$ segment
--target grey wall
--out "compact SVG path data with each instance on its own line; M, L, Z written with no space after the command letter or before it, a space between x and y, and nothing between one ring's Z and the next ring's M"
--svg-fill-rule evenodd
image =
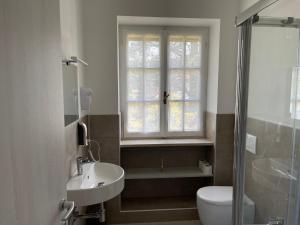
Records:
M64 148L62 73L61 66L60 26L59 15L59 0L50 1L44 0L26 0L22 1L8 0L1 0L0 5L0 110L2 128L0 132L0 172L1 181L0 194L1 203L0 210L0 225L10 224L35 225L59 224L60 214L58 207L59 200L65 197L65 187L63 170Z
M297 132L296 139L296 154L293 153L293 129L286 126L252 118L248 118L247 123L247 132L256 136L257 136L257 142L256 155L246 151L245 188L245 192L248 197L255 202L255 223L260 224L267 223L270 216L279 216L287 218L287 211L289 194L291 189L291 202L290 215L293 215L294 204L293 201L295 183L293 182L290 190L290 180L281 176L275 171L271 173L271 168L269 167L268 160L281 160L285 161L287 167L291 166L290 158L296 156L299 161L299 144L300 140L299 131ZM257 160L265 160L265 163L262 168L257 166Z
M82 37L83 39L82 28L82 0L60 0L60 19L61 29L62 51L62 58L69 58L72 56L76 56L80 58L84 59L83 54L83 42ZM83 71L84 67L80 64L78 64L79 85L84 87L85 83L85 76Z
M82 0L60 0L60 22L61 36L62 58L69 58L72 56L76 56L83 59L82 25ZM76 171L76 157L82 154L82 148L77 145L77 121L65 127L65 143L66 141L65 150L65 176L66 182L70 177ZM85 86L86 78L83 65L78 63L75 68L78 78L78 82L79 86Z
M76 56L80 58L84 59L83 52L82 27L82 0L60 0L60 21L61 35L62 57L65 58L69 58L72 56ZM65 156L64 161L65 179L66 184L72 175L76 174L77 169L76 164L76 158L84 153L85 148L81 146L78 146L77 133L77 124L79 120L87 124L87 118L80 114L81 118L77 121L70 124L64 128L65 136ZM85 86L86 82L86 78L83 64L78 63L75 68L78 78L78 86ZM77 220L75 225L85 224L85 220ZM80 213L85 212L85 207L80 207L79 209Z
M9 103L7 99L10 87L10 78L7 72L8 70L7 66L6 49L6 38L4 35L6 30L5 21L4 1L0 1L0 30L2 31L0 34L0 49L3 51L0 51L0 102L2 105L0 108L0 113L2 120L2 126L7 129L0 129L0 140L1 146L0 150L1 154L0 165L0 176L2 180L1 185L1 191L0 198L6 202L6 204L0 204L0 224L16 224L16 214L14 198L13 181L13 170L11 148L11 136L10 138L11 131L10 122L11 108L7 107Z
M190 18L192 17L199 18L221 18L221 31L218 84L215 88L218 88L218 104L216 108L219 113L230 113L234 112L235 95L236 59L236 30L234 26L234 20L239 8L238 0L230 0L225 2L218 0L207 1L201 0L133 0L92 0L83 2L83 26L84 56L89 61L89 66L86 71L88 79L87 85L93 89L94 93L92 109L92 114L98 115L105 114L116 114L119 112L118 107L118 75L117 70L118 66L117 57L117 15L130 16L176 17Z

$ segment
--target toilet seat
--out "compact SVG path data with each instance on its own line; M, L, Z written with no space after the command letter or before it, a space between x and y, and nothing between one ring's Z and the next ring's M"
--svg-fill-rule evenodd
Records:
M233 195L233 188L229 186L207 186L209 187L204 187L199 189L197 192L197 197L198 199L210 204L217 205L232 205Z

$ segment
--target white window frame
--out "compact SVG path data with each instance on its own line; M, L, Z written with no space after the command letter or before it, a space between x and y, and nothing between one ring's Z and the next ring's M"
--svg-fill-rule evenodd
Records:
M135 139L158 138L197 138L204 137L205 131L205 115L206 107L207 83L208 65L208 53L209 27L188 27L166 26L127 26L119 26L119 78L120 100L121 124L121 139ZM161 54L160 65L161 80L160 81L160 132L150 133L129 133L126 128L127 126L127 35L132 32L143 34L150 33L159 34L161 38L160 47ZM168 127L168 114L167 105L163 104L163 92L168 90L167 84L168 74L167 56L168 52L168 35L172 34L191 35L201 35L202 41L201 68L200 101L200 131L191 131L169 132L167 131Z

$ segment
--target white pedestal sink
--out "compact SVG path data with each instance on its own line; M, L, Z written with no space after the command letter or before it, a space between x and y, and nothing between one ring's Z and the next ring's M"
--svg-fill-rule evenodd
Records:
M109 163L99 162L95 162L91 163L83 164L83 175L78 175L74 176L68 181L67 186L67 200L74 201L76 206L83 206L95 204L99 203L104 202L113 198L121 193L124 187L124 170L120 166Z

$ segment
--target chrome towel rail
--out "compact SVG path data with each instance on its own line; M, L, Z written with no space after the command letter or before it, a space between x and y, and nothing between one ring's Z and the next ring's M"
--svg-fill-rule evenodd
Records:
M63 64L69 65L73 63L79 63L77 62L84 64L82 65L88 66L88 63L81 59L76 56L71 56L71 58L69 59L64 59L62 60Z

